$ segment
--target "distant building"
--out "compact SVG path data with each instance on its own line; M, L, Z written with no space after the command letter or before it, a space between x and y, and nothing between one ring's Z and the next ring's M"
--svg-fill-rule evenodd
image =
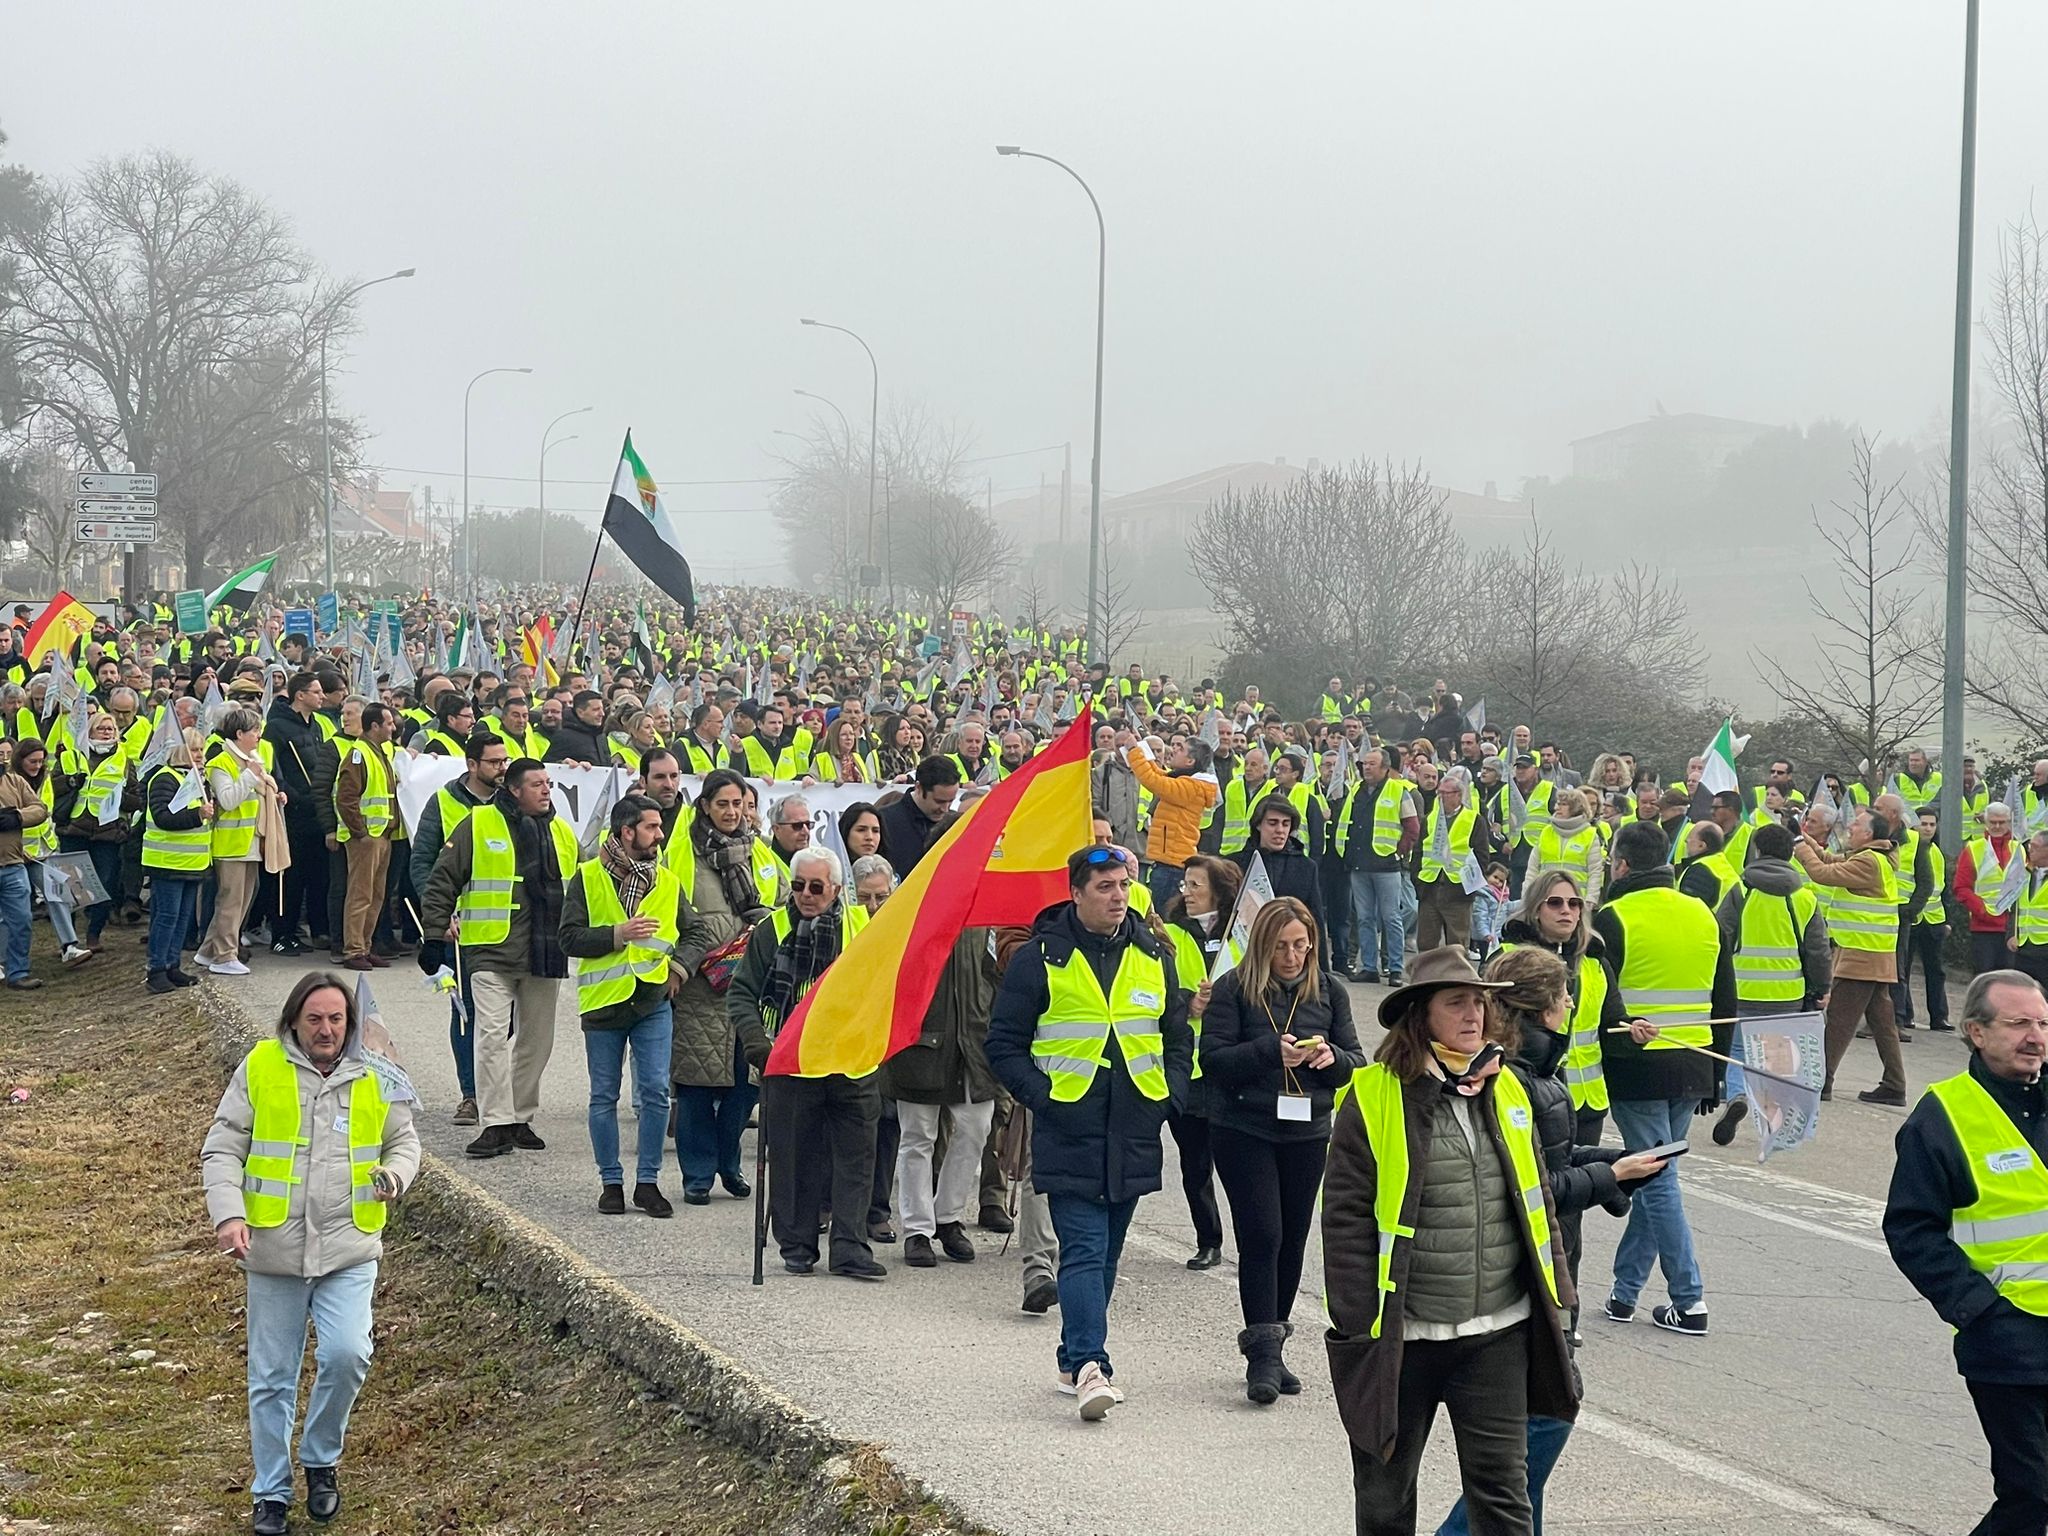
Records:
M1702 471L1718 470L1734 455L1761 437L1779 429L1771 425L1698 413L1682 413L1673 415L1659 414L1646 420L1571 441L1573 475L1582 479L1621 479L1635 455L1649 453L1667 462L1676 456L1688 459Z
M373 474L364 485L336 482L334 532L337 537L376 535L413 543L426 543L429 531L411 490L383 490Z

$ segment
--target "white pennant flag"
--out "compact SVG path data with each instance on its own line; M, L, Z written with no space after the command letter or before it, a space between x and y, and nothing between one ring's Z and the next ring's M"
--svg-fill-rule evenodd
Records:
M1235 967L1237 956L1243 954L1248 945L1252 922L1260 908L1276 895L1261 855L1255 851L1248 867L1226 931L1226 941L1218 950L1210 975L1212 982Z

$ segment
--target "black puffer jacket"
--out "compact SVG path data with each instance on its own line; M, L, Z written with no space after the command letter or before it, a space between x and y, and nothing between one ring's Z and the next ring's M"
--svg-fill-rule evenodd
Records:
M1535 1117L1537 1137L1550 1180L1554 1203L1564 1235L1567 1261L1576 1284L1581 1246L1581 1214L1596 1205L1618 1216L1627 1214L1632 1194L1616 1178L1611 1165L1625 1155L1621 1149L1575 1146L1576 1114L1567 1087L1558 1075L1569 1037L1546 1030L1538 1020L1524 1016L1521 1040L1509 1066L1527 1091Z
M1320 976L1315 999L1298 999L1273 982L1263 1000L1245 998L1242 968L1234 968L1215 983L1204 1017L1200 1051L1212 1123L1269 1141L1285 1142L1327 1139L1334 1096L1369 1059L1360 1046L1353 1021L1348 990L1326 972ZM1285 1122L1278 1117L1277 1101L1286 1084L1279 1050L1282 1028L1301 1040L1319 1036L1330 1045L1335 1060L1326 1068L1294 1068L1293 1080L1310 1100L1310 1120Z
M989 1063L1004 1087L1033 1113L1033 1182L1036 1192L1122 1202L1162 1188L1161 1129L1169 1109L1185 1103L1194 1055L1194 1038L1187 1021L1188 993L1175 982L1171 953L1130 913L1115 935L1095 935L1080 922L1071 903L1063 903L1040 916L1031 936L1012 954L994 1004L986 1048ZM1077 954L1091 966L1107 992L1126 945L1136 945L1159 957L1166 972L1166 995L1161 1004L1167 1099L1158 1102L1142 1095L1122 1066L1118 1045L1109 1044L1110 1070L1098 1071L1081 1099L1063 1103L1052 1100L1049 1079L1030 1052L1038 1021L1050 1004L1046 961L1064 965Z
M1261 850L1251 842L1228 858L1240 868L1247 871L1254 856L1260 857L1276 897L1292 897L1300 901L1314 917L1319 935L1327 935L1322 889L1315 861L1291 843L1277 853Z

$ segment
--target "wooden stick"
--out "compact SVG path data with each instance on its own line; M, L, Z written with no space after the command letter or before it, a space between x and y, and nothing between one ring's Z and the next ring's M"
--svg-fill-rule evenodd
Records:
M1710 1048L1674 1041L1669 1044L1742 1068L1746 1074L1752 1074L1795 1087L1806 1088L1806 1084L1752 1066L1740 1059L1715 1051ZM1603 1032L1610 1035L1630 1034L1629 1029L1611 1027ZM1704 1021L1687 1021L1691 1023L1734 1023L1738 1020L1725 1019Z

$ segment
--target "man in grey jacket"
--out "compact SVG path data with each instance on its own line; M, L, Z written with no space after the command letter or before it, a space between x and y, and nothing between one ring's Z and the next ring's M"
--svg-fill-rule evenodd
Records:
M412 1111L416 1098L402 1069L365 1049L354 1000L339 977L312 971L289 994L274 1035L253 1048L228 1083L203 1146L201 1166L209 1216L221 1252L240 1261L247 1278L246 1328L249 1420L254 1467L252 1529L256 1536L282 1536L293 1495L291 1441L309 1317L317 1330L316 1373L298 1451L306 1475L308 1512L320 1522L334 1519L341 1504L337 1473L349 1413L365 1378L372 1352L371 1308L387 1205L411 1186L421 1154Z

